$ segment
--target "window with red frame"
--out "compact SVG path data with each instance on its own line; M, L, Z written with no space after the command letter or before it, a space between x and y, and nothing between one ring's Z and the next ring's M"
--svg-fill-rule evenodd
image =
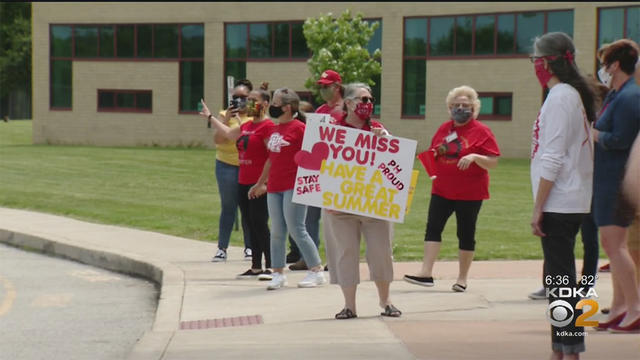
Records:
M50 110L72 110L72 61L179 61L179 113L197 113L197 103L203 97L204 83L204 24L51 24L50 32ZM122 101L126 103L131 99L128 94Z
M108 90L98 89L98 104L97 108L99 112L131 112L152 113L152 90Z
M547 32L562 31L573 37L574 14L572 10L552 10L548 11L513 12L505 13L438 16L404 17L403 52L402 117L423 119L425 115L427 60L463 59L479 59L513 57L525 57L530 53L533 38Z
M481 107L478 120L503 120L510 121L512 118L512 93L479 93L478 97L481 102Z

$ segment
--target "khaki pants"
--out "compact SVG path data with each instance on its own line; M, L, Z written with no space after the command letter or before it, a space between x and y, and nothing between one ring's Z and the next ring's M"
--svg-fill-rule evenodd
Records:
M391 222L364 216L342 213L332 214L323 209L322 215L327 259L330 275L330 283L346 287L355 286L360 282L359 260L360 252L360 239L363 234L366 244L366 258L369 268L371 281L384 281L391 282L393 278L392 247L393 226Z

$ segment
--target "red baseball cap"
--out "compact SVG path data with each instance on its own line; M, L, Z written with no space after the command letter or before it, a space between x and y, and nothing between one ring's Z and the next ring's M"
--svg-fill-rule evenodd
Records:
M322 73L320 79L316 82L319 84L326 85L336 83L342 83L342 79L338 73L332 70L327 70Z

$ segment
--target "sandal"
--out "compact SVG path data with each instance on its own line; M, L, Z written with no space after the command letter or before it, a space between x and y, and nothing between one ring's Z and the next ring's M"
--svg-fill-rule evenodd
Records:
M346 319L357 318L357 315L351 310L347 308L345 308L335 315L335 319Z
M380 313L382 316L395 317L401 317L399 316L403 313L393 305L392 304L388 304L390 305L385 306L385 311Z
M452 286L452 290L455 292L465 292L466 288L466 286L457 283Z

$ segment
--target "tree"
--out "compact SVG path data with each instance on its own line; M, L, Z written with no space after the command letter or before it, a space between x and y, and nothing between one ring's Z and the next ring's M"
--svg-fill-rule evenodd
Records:
M31 3L22 3L16 2L10 3L2 2L0 5L0 97L4 97L14 90L21 89L30 89L31 79Z
M379 48L371 55L368 50L367 44L380 24L376 22L370 25L367 21L363 20L361 13L357 13L354 18L348 9L335 20L331 13L314 18L308 18L303 25L303 33L306 39L308 48L312 51L312 57L308 60L308 64L311 77L306 80L305 87L310 90L319 98L319 88L316 82L324 70L331 69L337 71L342 77L343 83L358 82L366 83L371 86L376 85L372 78L381 73L381 53Z

